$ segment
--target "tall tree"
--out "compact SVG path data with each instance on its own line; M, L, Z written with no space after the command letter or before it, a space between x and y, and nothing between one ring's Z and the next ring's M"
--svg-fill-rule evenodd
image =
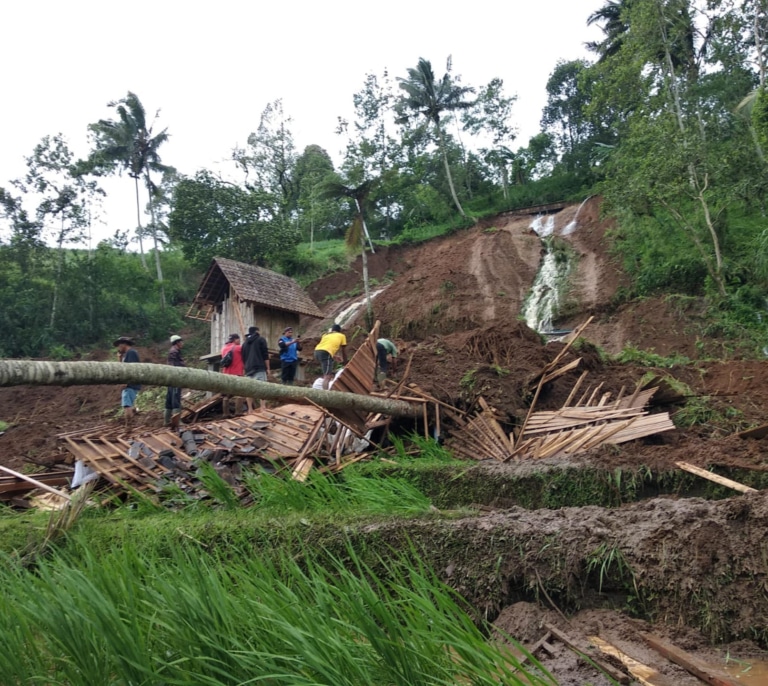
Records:
M212 258L218 256L261 264L268 264L285 252L294 248L299 239L298 233L293 225L284 226L270 218L272 198L267 194L245 189L236 184L219 179L208 171L200 171L192 178L184 178L176 184L173 197L173 206L169 218L169 236L180 243L185 257L199 268L206 269Z
M573 171L578 167L589 165L588 151L591 146L591 139L595 132L591 122L586 113L590 98L589 88L590 82L586 76L590 65L584 60L575 60L569 61L559 60L546 85L548 99L542 113L541 124L543 131L551 132L556 142L563 164L568 171Z
M319 229L327 234L341 226L343 213L337 200L322 199L319 194L323 181L334 174L334 166L329 154L322 147L313 144L307 146L297 159L295 167L295 178L298 191L297 206L299 227L303 236L308 236L310 243L310 250L314 249L315 234Z
M298 190L295 176L296 152L291 129L292 118L284 113L282 100L278 99L267 105L262 113L257 130L249 135L246 148L234 148L232 158L245 172L245 187L260 194L272 195L274 207L274 219L280 222L285 229L291 221L298 195Z
M366 324L370 329L374 322L367 259L367 244L373 250L365 219L364 210L372 191L377 183L378 179L370 179L357 186L352 187L339 180L328 179L324 182L320 191L320 196L329 199L348 199L354 204L355 212L353 222L348 231L345 239L348 247L353 250L360 246L365 298L366 298Z
M129 91L124 99L108 103L108 107L115 108L117 119L102 119L89 126L94 138L94 148L89 159L90 167L96 171L125 171L135 181L137 221L142 258L144 264L144 255L141 240L141 206L139 196L139 180L143 179L149 198L148 205L150 212L157 278L160 284L161 304L165 305L165 298L156 219L154 215L154 202L155 186L151 177L152 173L165 173L169 168L161 162L159 149L170 138L166 128L154 134L154 127L160 111L156 112L153 122L148 123L145 109L137 95Z
M462 114L463 128L474 135L484 134L490 137L491 146L483 148L480 151L485 161L499 172L501 180L504 199L508 198L509 166L513 156L509 147L516 137L516 132L511 120L512 105L517 101L517 95L508 96L504 95L504 84L502 79L494 78L485 86L479 90L477 99L471 108L466 109Z
M743 83L744 71L739 52L728 45L733 39L721 32L723 15L694 14L695 6L686 0L633 0L624 16L630 27L620 52L600 64L603 77L595 87L606 99L614 83L629 82L636 94L634 101L626 100L618 147L610 154L605 192L608 205L624 215L628 226L633 220L641 228L643 216L651 215L684 233L698 253L720 298L726 295L724 237L728 234L725 211L747 187L754 186L752 164L743 153L752 146L745 126L734 118L733 83Z
M378 177L380 181L375 190L378 213L375 209L368 218L368 227L382 235L389 237L393 229L393 223L402 207L402 198L398 200L401 170L403 159L403 142L395 137L395 98L389 73L386 69L379 75L372 73L366 74L362 88L352 96L355 116L351 123L339 117L338 134L348 136L342 168L345 175L351 183L360 183L364 178Z
M57 246L57 257L49 324L51 331L55 326L58 308L59 292L65 255L64 244L82 242L89 223L89 205L97 194L103 194L94 181L86 181L84 177L75 173L75 158L62 135L44 137L26 160L27 172L23 179L16 182L17 187L39 200L36 211L37 218L43 231L49 230Z
M436 78L430 61L420 57L416 68L409 68L407 78L398 78L399 86L405 93L401 98L405 119L409 114L423 117L434 126L437 136L438 145L442 154L447 178L453 201L460 214L466 217L457 195L448 160L444 130L441 121L443 113L467 109L472 106L472 102L465 99L467 95L474 93L474 88L457 85L450 75L451 61L449 57L446 72L441 79Z

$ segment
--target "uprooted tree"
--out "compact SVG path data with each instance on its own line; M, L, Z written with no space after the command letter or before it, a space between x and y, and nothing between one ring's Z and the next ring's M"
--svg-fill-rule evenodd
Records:
M64 362L13 360L0 360L0 386L33 385L108 385L126 383L180 387L215 392L237 396L269 400L296 401L306 399L326 408L333 409L380 413L392 416L421 416L421 408L404 401L357 394L280 385L239 377L201 370L146 363L125 364L114 362Z

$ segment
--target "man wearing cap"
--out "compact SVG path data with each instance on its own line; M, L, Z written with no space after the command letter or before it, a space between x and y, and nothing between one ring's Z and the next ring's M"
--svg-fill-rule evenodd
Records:
M299 363L298 351L301 351L300 335L293 339L293 327L288 327L284 329L282 337L278 341L281 363L281 380L284 385L293 385Z
M178 429L180 421L180 415L182 407L181 398L181 388L168 386L167 389L165 405L165 425L170 425L172 429ZM167 364L177 367L187 367L182 357L181 350L184 343L182 337L178 335L172 335L170 338L171 346L168 355Z
M137 394L141 389L141 385L137 384L128 384L122 389L121 396L121 403L124 414L126 430L130 430L133 425L136 411L135 406ZM118 351L118 360L123 363L138 363L140 360L137 351L133 348L134 342L128 337L122 336L113 342Z
M327 391L334 376L333 369L333 360L339 351L341 352L342 362L345 366L347 362L346 351L347 340L341 329L340 324L334 324L329 332L324 334L315 348L314 355L316 361L320 364L324 381L324 389Z
M222 360L222 365L221 369L224 374L242 376L244 372L244 366L239 334L233 333L229 337L221 352ZM223 414L226 418L229 414L229 401L231 396L225 396L223 403ZM235 401L235 413L239 414L242 408L242 398L237 397ZM224 367L224 362L229 358L230 360L229 364Z
M246 376L253 379L266 382L268 378L268 374L270 370L269 363L269 355L266 340L259 333L259 328L255 326L251 326L242 347L242 356L244 364ZM253 410L253 402L250 396L247 400L249 412ZM263 410L266 406L264 400L261 400L260 405Z

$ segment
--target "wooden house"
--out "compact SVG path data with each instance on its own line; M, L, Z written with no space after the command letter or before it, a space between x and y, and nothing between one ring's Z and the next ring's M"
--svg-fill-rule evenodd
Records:
M224 258L214 258L199 288L187 316L211 322L210 354L202 357L209 362L209 368L217 366L221 350L230 334L239 333L243 339L250 326L258 326L271 351L277 351L277 341L287 326L292 326L297 334L300 316L323 318L322 313L304 290L290 277L259 267Z

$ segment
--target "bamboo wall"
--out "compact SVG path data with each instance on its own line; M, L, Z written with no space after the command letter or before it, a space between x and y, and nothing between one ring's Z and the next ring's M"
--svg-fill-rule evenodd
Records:
M218 305L212 319L211 326L211 354L219 354L230 334L239 333L243 342L249 326L259 326L261 335L266 339L270 351L277 351L278 347L277 342L286 326L294 326L294 334L300 333L299 327L300 314L278 310L247 302L240 302L228 295L223 302ZM238 318L236 309L239 305L240 318ZM240 325L241 318L244 329Z

